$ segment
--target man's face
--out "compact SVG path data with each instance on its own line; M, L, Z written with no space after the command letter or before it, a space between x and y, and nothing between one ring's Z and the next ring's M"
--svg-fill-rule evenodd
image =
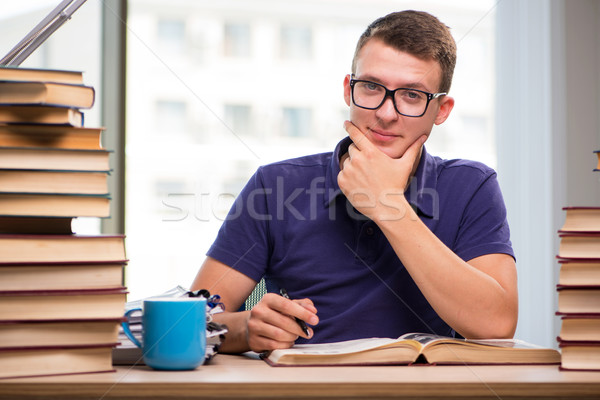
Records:
M344 97L346 102L350 107L350 119L367 137L374 144L389 157L398 158L402 156L408 147L424 134L429 135L434 124L440 124L445 121L453 107L454 102L452 98L448 96L439 97L430 102L424 115L420 117L408 117L398 114L395 109L391 98L387 98L380 108L373 110L369 110L357 107L353 104L351 99L350 76L346 76L344 83ZM423 60L407 53L396 50L377 39L371 39L366 43L357 56L355 79L372 81L383 85L392 90L400 87L417 89L432 93L438 92L441 79L441 67L435 60Z

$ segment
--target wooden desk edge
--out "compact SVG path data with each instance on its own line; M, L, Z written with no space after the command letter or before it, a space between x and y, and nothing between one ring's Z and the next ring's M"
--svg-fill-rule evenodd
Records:
M50 383L39 384L15 383L0 384L0 398L13 399L34 399L38 398L51 399L99 398L106 399L120 398L127 399L176 399L197 398L248 399L291 398L301 399L334 398L342 399L367 398L371 399L416 398L443 399L456 398L533 398L537 397L550 398L563 398L596 399L600 397L600 382L595 384L566 383L545 384L542 389L538 383L518 384L504 383L500 384L446 383L437 383L429 385L421 383L380 383L376 385L365 383L266 383L188 383L172 384L146 382L118 384L84 382L80 384Z
M600 398L600 372L560 372L557 366L495 366L473 367L455 366L369 367L276 368L267 366L263 361L237 356L218 355L212 363L190 372L162 372L149 370L145 367L117 367L117 373L90 374L49 377L0 380L0 399L116 399L164 399L175 398L264 399L285 398L306 399L331 398L344 399L367 398L371 399L416 398L442 399L455 398L508 398L512 399L521 398Z

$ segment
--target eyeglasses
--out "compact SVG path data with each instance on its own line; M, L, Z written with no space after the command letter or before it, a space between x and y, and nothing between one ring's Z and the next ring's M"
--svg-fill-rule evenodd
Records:
M381 84L365 80L358 80L351 77L350 84L353 103L358 107L365 109L374 110L382 106L387 98L391 98L395 109L399 114L409 117L420 117L424 115L431 100L447 94L448 93L431 93L420 90L408 88L398 88L394 90L390 90Z

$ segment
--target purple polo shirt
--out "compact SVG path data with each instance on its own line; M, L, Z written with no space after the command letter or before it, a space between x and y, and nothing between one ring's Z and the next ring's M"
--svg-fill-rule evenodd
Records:
M207 254L257 281L264 277L277 287L285 287L291 298L310 298L316 306L320 320L310 342L328 342L370 337L397 337L408 332L424 332L451 336L455 333L435 312L421 293L377 225L357 212L341 192L337 183L340 156L347 151L351 139L345 138L337 146L334 152L313 155L280 162L260 167L241 192ZM495 172L481 163L463 160L444 160L430 155L423 149L420 163L405 195L427 227L449 248L466 261L485 254L502 253L514 256L510 241L505 207ZM307 342L300 337L298 343Z

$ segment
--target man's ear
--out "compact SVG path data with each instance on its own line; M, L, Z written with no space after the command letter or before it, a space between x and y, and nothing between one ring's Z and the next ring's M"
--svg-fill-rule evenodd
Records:
M440 104L438 112L434 122L437 126L441 124L447 119L451 112L454 106L454 98L446 95L439 100Z
M351 104L351 92L350 81L351 77L350 75L346 75L344 79L344 84L343 82L344 88L344 99L347 105L350 106Z

